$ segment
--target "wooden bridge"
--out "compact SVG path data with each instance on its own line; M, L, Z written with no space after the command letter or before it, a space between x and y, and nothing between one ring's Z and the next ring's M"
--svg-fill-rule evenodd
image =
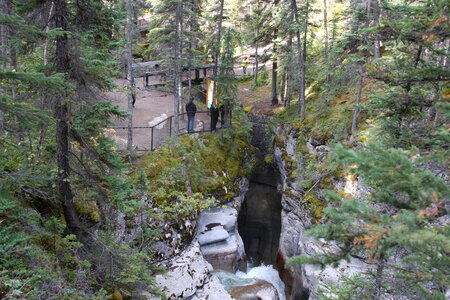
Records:
M194 83L200 83L204 79L208 77L208 70L213 70L215 66L212 64L196 67L183 67L182 71L183 73L182 75L183 79L182 84L185 86L189 85L189 80ZM166 82L167 70L157 70L153 71L144 73L145 83L146 88L150 86L156 87L155 86L165 85ZM159 83L155 83L151 84L149 78L154 77L159 77ZM189 71L191 76L185 76ZM192 76L192 71L194 71L194 76Z

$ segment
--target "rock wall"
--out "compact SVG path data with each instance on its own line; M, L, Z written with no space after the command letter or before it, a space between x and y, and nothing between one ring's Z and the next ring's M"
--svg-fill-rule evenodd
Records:
M198 300L202 299L217 300L230 300L232 299L222 286L218 278L210 273L213 269L211 265L202 256L198 242L194 242L191 246L180 255L164 264L168 271L164 274L156 275L155 280L157 285L162 291L166 293L167 300L176 299L185 299ZM147 292L141 292L141 298L152 300L160 300Z
M244 246L237 228L237 214L248 188L248 182L245 178L239 182L239 193L233 201L223 206L209 209L202 212L197 220L193 220L188 229L196 228L191 226L197 225L197 231L189 247L180 253L174 251L180 248L169 245L171 251L162 257L173 257L160 264L168 270L163 274L156 275L156 285L166 294L167 299L212 300L231 300L229 293L225 290L217 277L211 273L215 269L219 269L234 272L238 269L246 271L246 260ZM153 300L160 299L142 291L142 298ZM170 233L170 238L175 234ZM174 257L175 252L179 254Z
M298 184L302 179L305 162L297 155L296 146L296 140L293 135L295 131L288 127L277 129L274 147L274 158L282 177L282 225L279 250L277 257L277 266L281 277L287 287L289 299L294 300L317 300L316 292L322 283L338 281L341 276L349 275L366 270L373 267L360 258L353 258L348 262L342 261L337 268L328 267L322 270L319 266L309 265L295 266L288 269L283 268L289 258L299 255L313 256L337 251L337 245L305 236L305 231L310 228L317 219L310 207L311 203L304 200L305 189ZM332 186L340 190L344 190L349 193L354 193L355 197L362 197L368 190L358 181L332 181ZM326 146L311 140L305 144L310 154L322 159L329 150ZM318 187L316 193L323 199L323 191ZM293 174L296 169L299 173Z
M238 210L230 206L225 207L218 207L209 209L201 213L199 217L199 223L197 235L197 239L201 247L201 252L204 258L216 269L234 272L239 269L245 269L246 261L244 246L243 242L237 228L237 220Z

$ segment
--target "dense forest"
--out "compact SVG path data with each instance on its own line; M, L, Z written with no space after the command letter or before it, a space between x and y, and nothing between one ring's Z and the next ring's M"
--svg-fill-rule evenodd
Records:
M0 0L0 209L0 299L146 299L141 291L163 299L170 298L155 281L155 276L167 271L160 262L177 256L194 240L198 215L207 208L226 204L238 194L240 179L249 177L256 162L250 114L269 116L269 136L258 137L269 140L272 148L281 148L288 135L294 139L294 160L282 154L296 188L293 197L305 205L313 221L307 235L339 245L337 251L310 256L298 252L287 260L286 269L301 265L336 266L352 257L361 257L373 267L320 288L310 299L448 299L450 292L450 259L448 149L450 140L449 125L450 35L448 2L444 0L241 0L102 0ZM134 66L153 61L161 62L166 84L159 89L172 95L170 135L155 151L138 151L133 130L139 106L134 107L136 82L144 79ZM210 65L210 73L204 75L214 81L211 92L224 112L221 131L197 134L184 134L184 111L186 103L193 98L199 111L208 109L199 93L207 78L193 88L190 70ZM362 179L367 192L360 200L333 185L333 181ZM127 124L122 147L112 132L119 122ZM111 90L124 96L125 106L120 107L109 98ZM263 163L275 165L274 155L267 154Z

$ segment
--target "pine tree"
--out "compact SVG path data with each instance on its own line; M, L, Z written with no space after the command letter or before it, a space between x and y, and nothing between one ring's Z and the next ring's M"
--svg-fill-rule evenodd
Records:
M392 139L397 146L407 147L413 145L430 148L444 144L445 137L441 133L442 122L433 123L433 115L429 115L426 122L421 122L430 110L429 108L439 106L436 101L440 96L434 98L433 94L442 95L443 90L439 89L435 92L440 82L448 80L450 72L443 62L448 60L449 54L446 47L447 41L446 34L449 28L448 22L444 22L445 17L445 5L443 1L439 1L432 4L422 3L409 4L402 2L397 4L385 3L386 17L381 18L379 27L375 33L384 40L384 47L393 49L371 64L368 70L371 77L385 82L390 87L382 93L373 97L371 106L374 110L382 112L378 119L381 123L382 134L388 139Z
M233 56L228 53L234 53L233 42L232 44L233 34L231 30L232 29L228 29L224 37L224 48L229 51L223 53L221 57L221 65L217 79L219 88L219 105L223 105L225 116L224 125L229 126L231 125L231 114L235 105L237 104L237 88L236 81L233 68L234 68L234 60Z
M24 291L32 291L30 297L37 298L68 297L66 288L75 285L74 281L83 281L79 274L86 272L90 279L85 286L108 289L113 285L133 290L141 282L152 285L149 253L118 244L113 238L108 245L99 240L99 236L110 234L111 211L119 210L131 213L137 206L129 197L133 194L132 183L126 174L127 166L114 150L115 144L105 131L105 127L111 126L111 116L122 118L126 116L110 103L98 100L98 93L112 87L112 75L117 74L110 50L116 49L122 20L121 13L115 2L81 1L75 3L58 0L53 2L42 2L16 1L9 15L0 15L0 24L14 26L15 36L8 40L8 46L17 49L17 66L0 71L0 145L0 182L2 199L12 199L18 206L22 205L47 222L20 223L14 222L16 230L26 236L26 242L38 256L30 258L20 250L12 261L21 264L16 273L5 269L1 276L15 276L25 282ZM22 260L28 268L41 273L50 269L57 271L46 276L36 277L30 272L23 272ZM24 210L5 208L2 201L0 211L14 212L11 221L19 217ZM119 272L110 281L106 280L108 270L127 269L127 274ZM36 257L48 259L49 269L42 270ZM90 291L72 290L71 295L85 296ZM40 228L48 222L51 232L51 240L47 229ZM130 276L135 271L141 273L142 277ZM135 262L124 258L137 256ZM109 259L108 268L104 264L104 259ZM74 274L72 267L81 272ZM134 269L139 264L146 267ZM30 279L33 283L26 288ZM95 255L104 252L105 256ZM43 249L46 253L38 254ZM53 285L60 285L56 290Z
M387 292L393 295L414 295L422 299L445 299L445 288L448 284L448 272L450 263L446 254L450 249L448 227L439 225L439 221L445 214L445 203L450 191L445 182L419 167L407 156L405 151L394 149L386 149L379 145L372 145L366 149L358 151L344 149L341 145L334 154L337 161L348 167L350 172L363 177L365 183L373 189L367 200L343 198L336 193L329 193L329 201L332 205L324 210L327 218L327 222L313 227L308 233L314 236L338 243L340 251L336 253L314 257L293 257L287 264L308 263L323 265L332 264L336 266L341 259L348 259L352 256L364 257L367 262L374 265L373 270L359 276L359 280L350 280L345 282L338 293L345 291L348 298L373 299L381 299L381 295ZM400 255L399 263L392 258ZM380 205L385 208L379 210Z

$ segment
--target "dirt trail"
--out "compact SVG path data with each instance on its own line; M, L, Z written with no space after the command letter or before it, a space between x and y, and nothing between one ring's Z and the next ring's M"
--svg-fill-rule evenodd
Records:
M157 118L163 119L172 115L174 110L173 103L174 99L173 94L152 89L152 90L145 88L142 78L136 79L136 102L133 111L133 126L149 126ZM126 89L128 81L124 79L117 79L115 82L119 88L109 92L104 96L114 104L118 105L121 110L127 111L128 104L127 89ZM133 145L135 149L149 149L151 145L151 129L134 129L133 134ZM127 129L116 129L113 137L119 144L119 149L123 149L126 147L127 133ZM120 126L127 126L129 120L126 119L122 120L117 120L115 125ZM159 142L155 140L154 147ZM158 130L155 128L155 135Z
M133 111L133 126L151 126L160 121L174 115L174 95L168 92L164 92L159 90L146 88L144 85L144 78L136 78L136 102ZM152 142L152 132L150 128L133 129L133 148L140 150L149 150L157 147L170 137L170 123L166 122L153 130L153 145ZM128 106L127 87L128 81L124 79L118 79L114 81L119 87L105 94L105 98L114 104L118 105L121 110L126 111ZM274 108L266 104L265 95L259 95L260 99L256 100L252 95L248 95L250 84L240 85L239 98L245 105L251 103L254 111L262 110L266 112L270 111ZM195 126L196 130L209 130L210 126L210 119L209 114L197 113L196 116ZM127 137L127 129L116 129L111 135L118 143L121 150L126 149ZM234 67L235 74L242 77L242 67L238 62ZM122 120L116 120L115 126L127 126L129 120L126 119ZM182 116L180 119L180 131L182 134L185 130L185 120ZM160 78L156 77L150 77L150 84L160 83ZM248 73L252 74L252 67L249 65ZM222 127L219 121L218 128Z

